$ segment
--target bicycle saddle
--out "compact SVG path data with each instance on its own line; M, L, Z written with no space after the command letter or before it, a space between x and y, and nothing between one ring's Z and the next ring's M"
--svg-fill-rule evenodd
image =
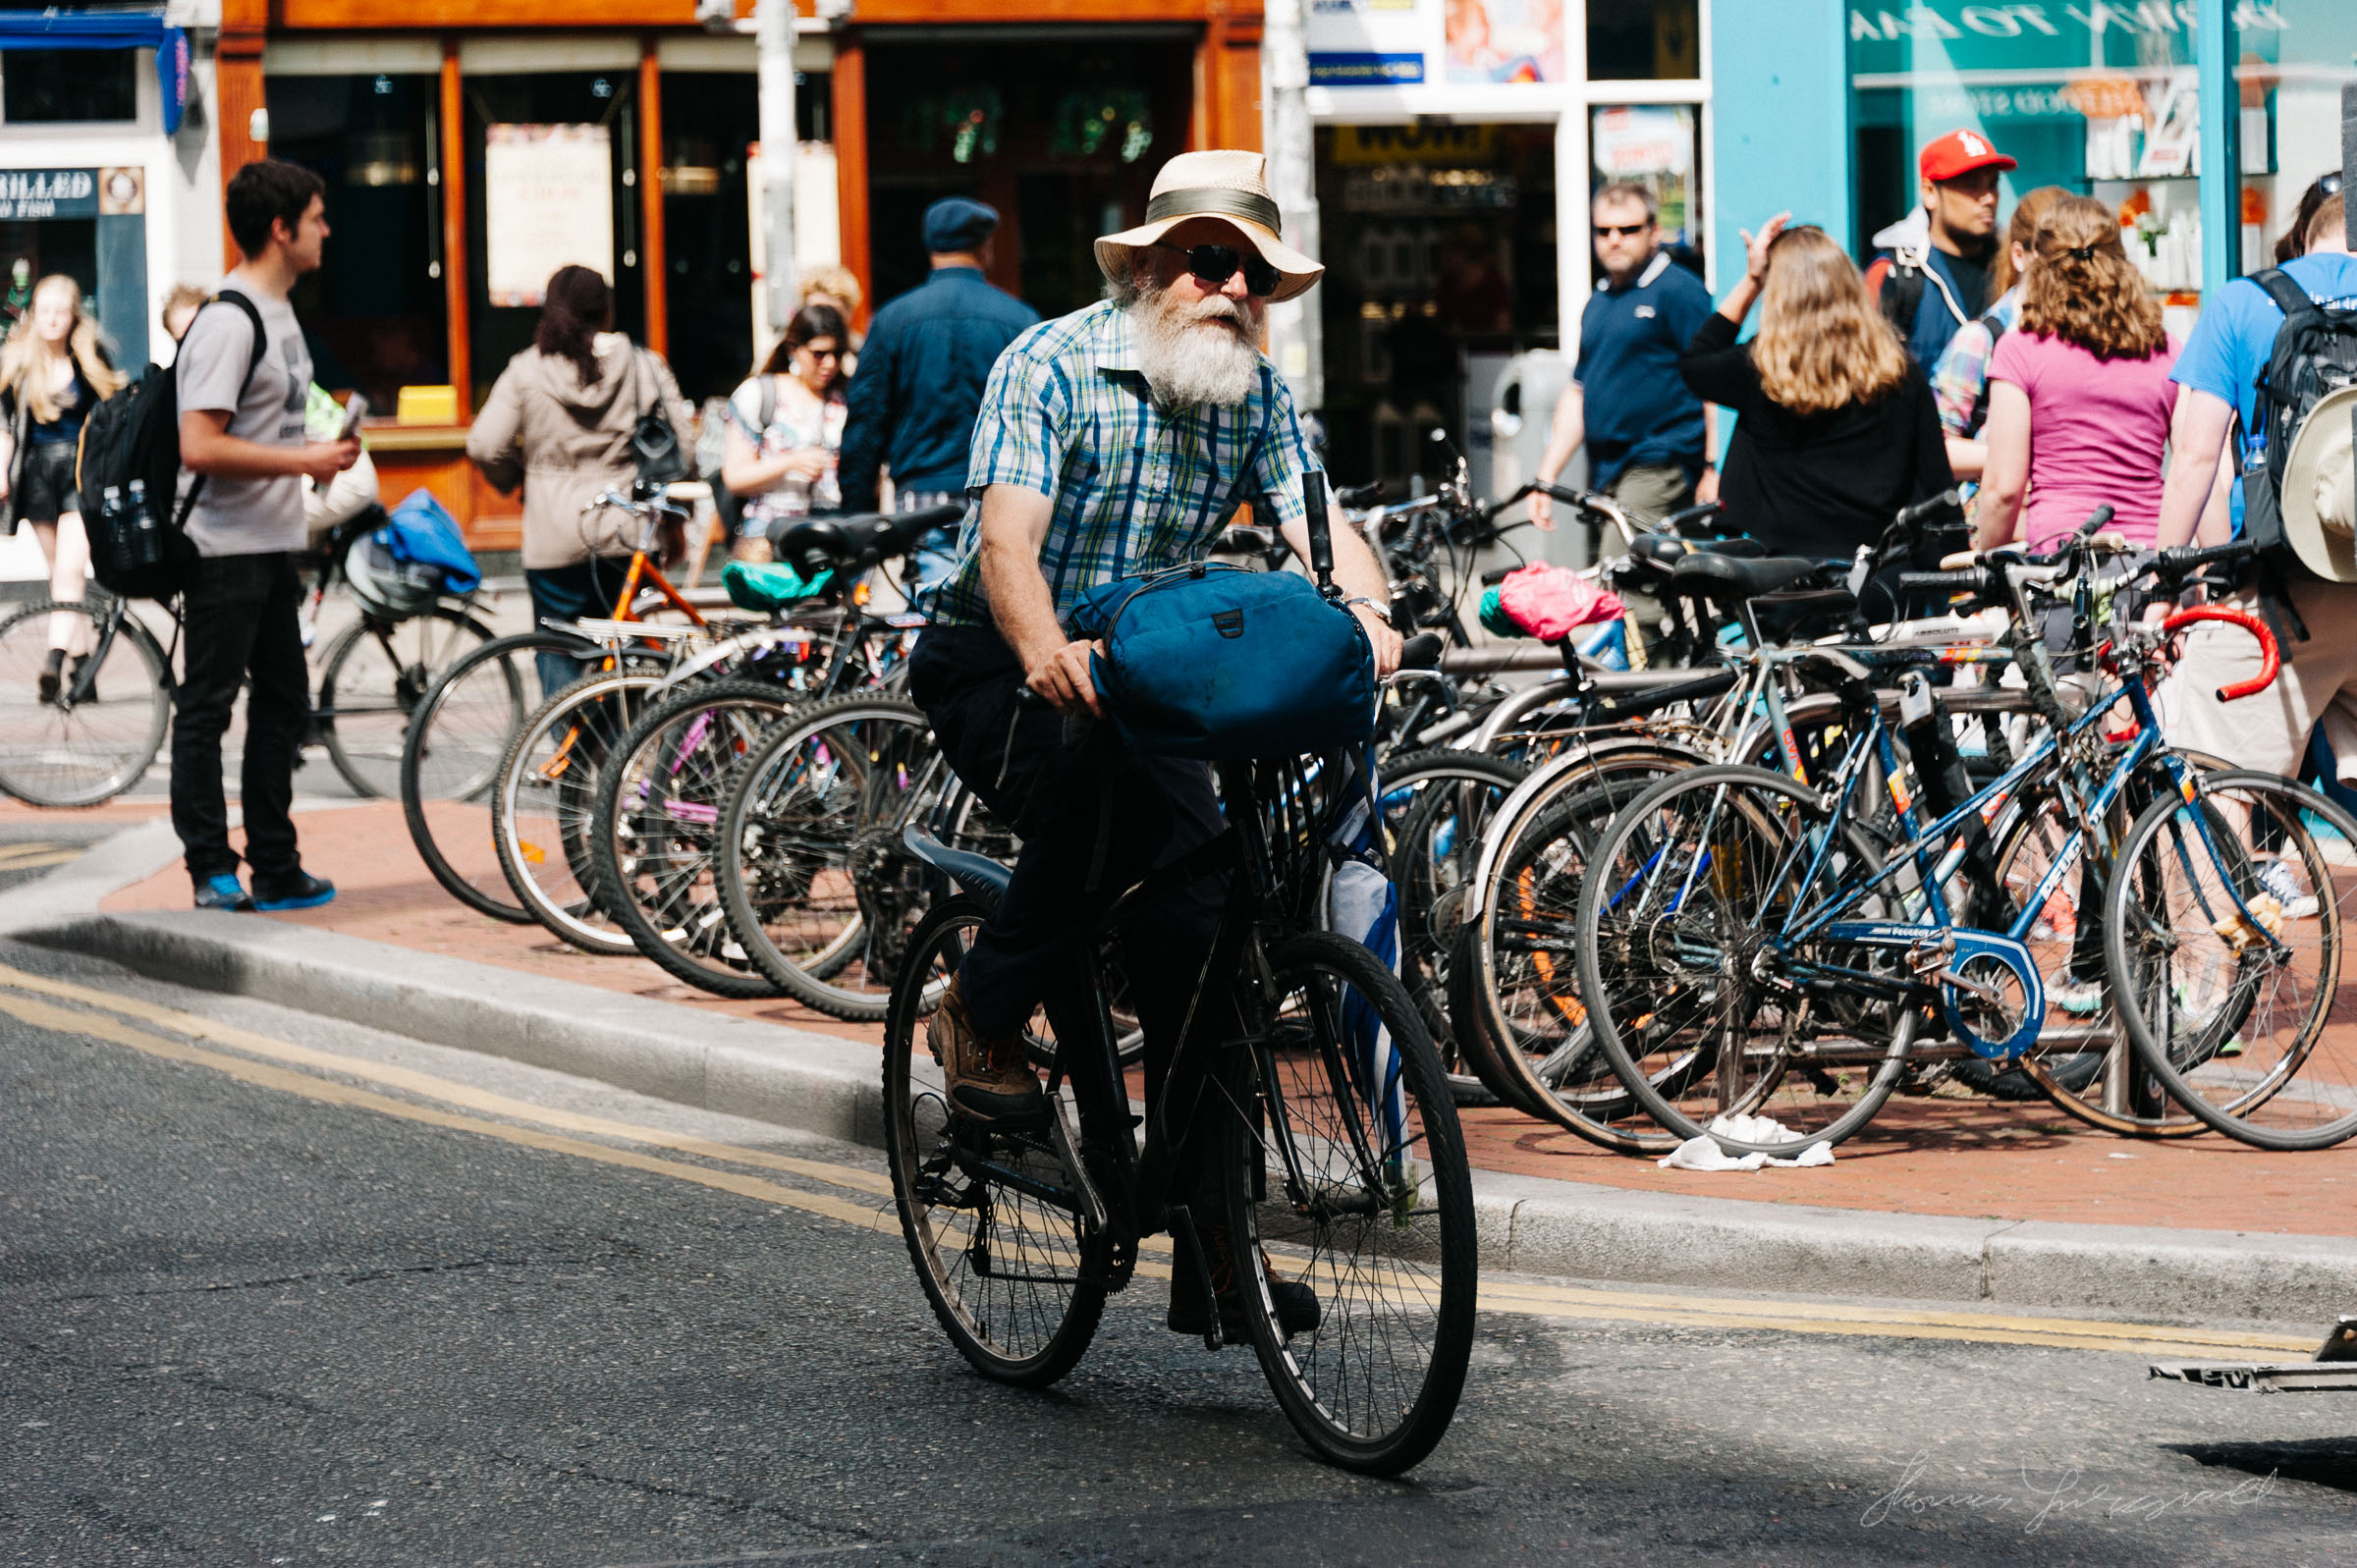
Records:
M1757 559L1766 556L1766 548L1756 540L1741 536L1690 539L1656 533L1641 535L1630 542L1629 554L1665 568L1691 556L1704 553L1746 559Z
M1003 898L1012 877L1012 868L978 853L949 847L911 822L904 831L903 841L915 856L945 873L964 891L994 905Z
M773 532L773 542L778 557L805 577L813 577L825 569L845 564L851 558L852 548L840 519L830 518L800 518L787 525L782 533Z
M777 555L807 577L830 567L858 571L911 552L930 530L958 521L964 512L961 506L946 505L904 514L852 514L830 517L796 519L785 525L782 534L772 533Z
M1671 570L1671 590L1727 604L1814 582L1826 564L1812 558L1773 557L1747 560L1725 552L1705 551L1684 556Z

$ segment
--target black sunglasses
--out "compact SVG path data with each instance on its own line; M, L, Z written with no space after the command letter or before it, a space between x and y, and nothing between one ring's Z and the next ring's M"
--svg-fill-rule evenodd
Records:
M1594 233L1599 238L1613 237L1633 238L1642 235L1653 224L1647 223L1620 225L1594 224Z
M1223 287L1241 267L1248 292L1255 296L1264 297L1272 296L1283 280L1281 273L1258 254L1242 253L1231 246L1208 243L1185 247L1158 242L1154 246L1185 255L1190 273L1197 279L1210 287Z

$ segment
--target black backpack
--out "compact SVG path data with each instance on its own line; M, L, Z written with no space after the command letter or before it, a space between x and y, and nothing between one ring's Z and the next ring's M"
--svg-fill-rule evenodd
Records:
M200 475L173 507L181 471L177 379L172 369L149 364L137 379L95 406L84 420L77 451L75 482L90 541L93 570L102 586L122 597L169 600L178 594L196 550L185 533L187 521L204 482ZM150 508L159 522L167 521L161 562L126 576L114 564L125 556L115 535L133 524L128 509L109 515L102 503L107 488L115 487L126 499L132 480L142 480ZM239 395L241 403L266 346L266 332L258 308L243 293L225 289L204 301L230 303L245 312L255 336Z
M2294 437L2317 403L2336 388L2357 382L2357 308L2327 308L2277 267L2252 276L2285 313L2267 361L2256 382L2256 430L2248 433L2256 447L2242 461L2245 540L2259 547L2251 572L2263 613L2279 637L2307 641L2309 634L2290 603L2289 584L2314 578L2288 542L2278 498Z

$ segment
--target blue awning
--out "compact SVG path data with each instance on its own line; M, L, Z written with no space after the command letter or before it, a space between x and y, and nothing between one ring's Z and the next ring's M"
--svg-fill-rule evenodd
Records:
M185 29L166 25L164 10L94 11L52 8L36 11L0 11L0 51L54 49L93 50L152 48L162 96L165 134L176 134L185 111L190 81L190 47Z

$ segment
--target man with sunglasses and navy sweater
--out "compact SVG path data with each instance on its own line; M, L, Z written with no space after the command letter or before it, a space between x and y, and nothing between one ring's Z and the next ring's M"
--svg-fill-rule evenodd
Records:
M1260 153L1217 149L1178 155L1157 175L1142 226L1098 239L1095 256L1110 285L1107 300L1026 331L1000 357L983 398L964 482L970 499L959 554L911 655L908 683L957 774L1022 841L1005 900L977 937L927 1030L955 1111L981 1121L1038 1119L1045 1102L1021 1042L1036 1007L1076 1020L1088 980L1084 934L1114 895L1223 831L1207 764L1066 743L1066 716L1100 716L1088 642L1071 638L1064 623L1093 586L1198 560L1242 505L1307 558L1303 475L1314 465L1285 383L1260 349L1268 304L1307 293L1324 269L1283 243ZM1203 979L1223 891L1207 877L1138 911L1119 932L1127 982L1144 1035L1147 1099L1154 1102L1193 1000L1230 994ZM1335 574L1371 641L1379 676L1396 669L1402 644L1389 622L1387 578L1371 548L1333 513ZM1235 1327L1235 1279L1223 1225L1197 1221L1224 1324ZM1279 1316L1294 1331L1317 1322L1318 1302L1307 1285L1279 1283ZM1192 1291L1173 1300L1169 1327L1199 1334L1212 1307ZM1193 1186L1194 1158L1183 1153L1174 1196ZM1272 668L1250 677L1282 681L1288 673ZM1026 685L1051 707L1017 700Z

